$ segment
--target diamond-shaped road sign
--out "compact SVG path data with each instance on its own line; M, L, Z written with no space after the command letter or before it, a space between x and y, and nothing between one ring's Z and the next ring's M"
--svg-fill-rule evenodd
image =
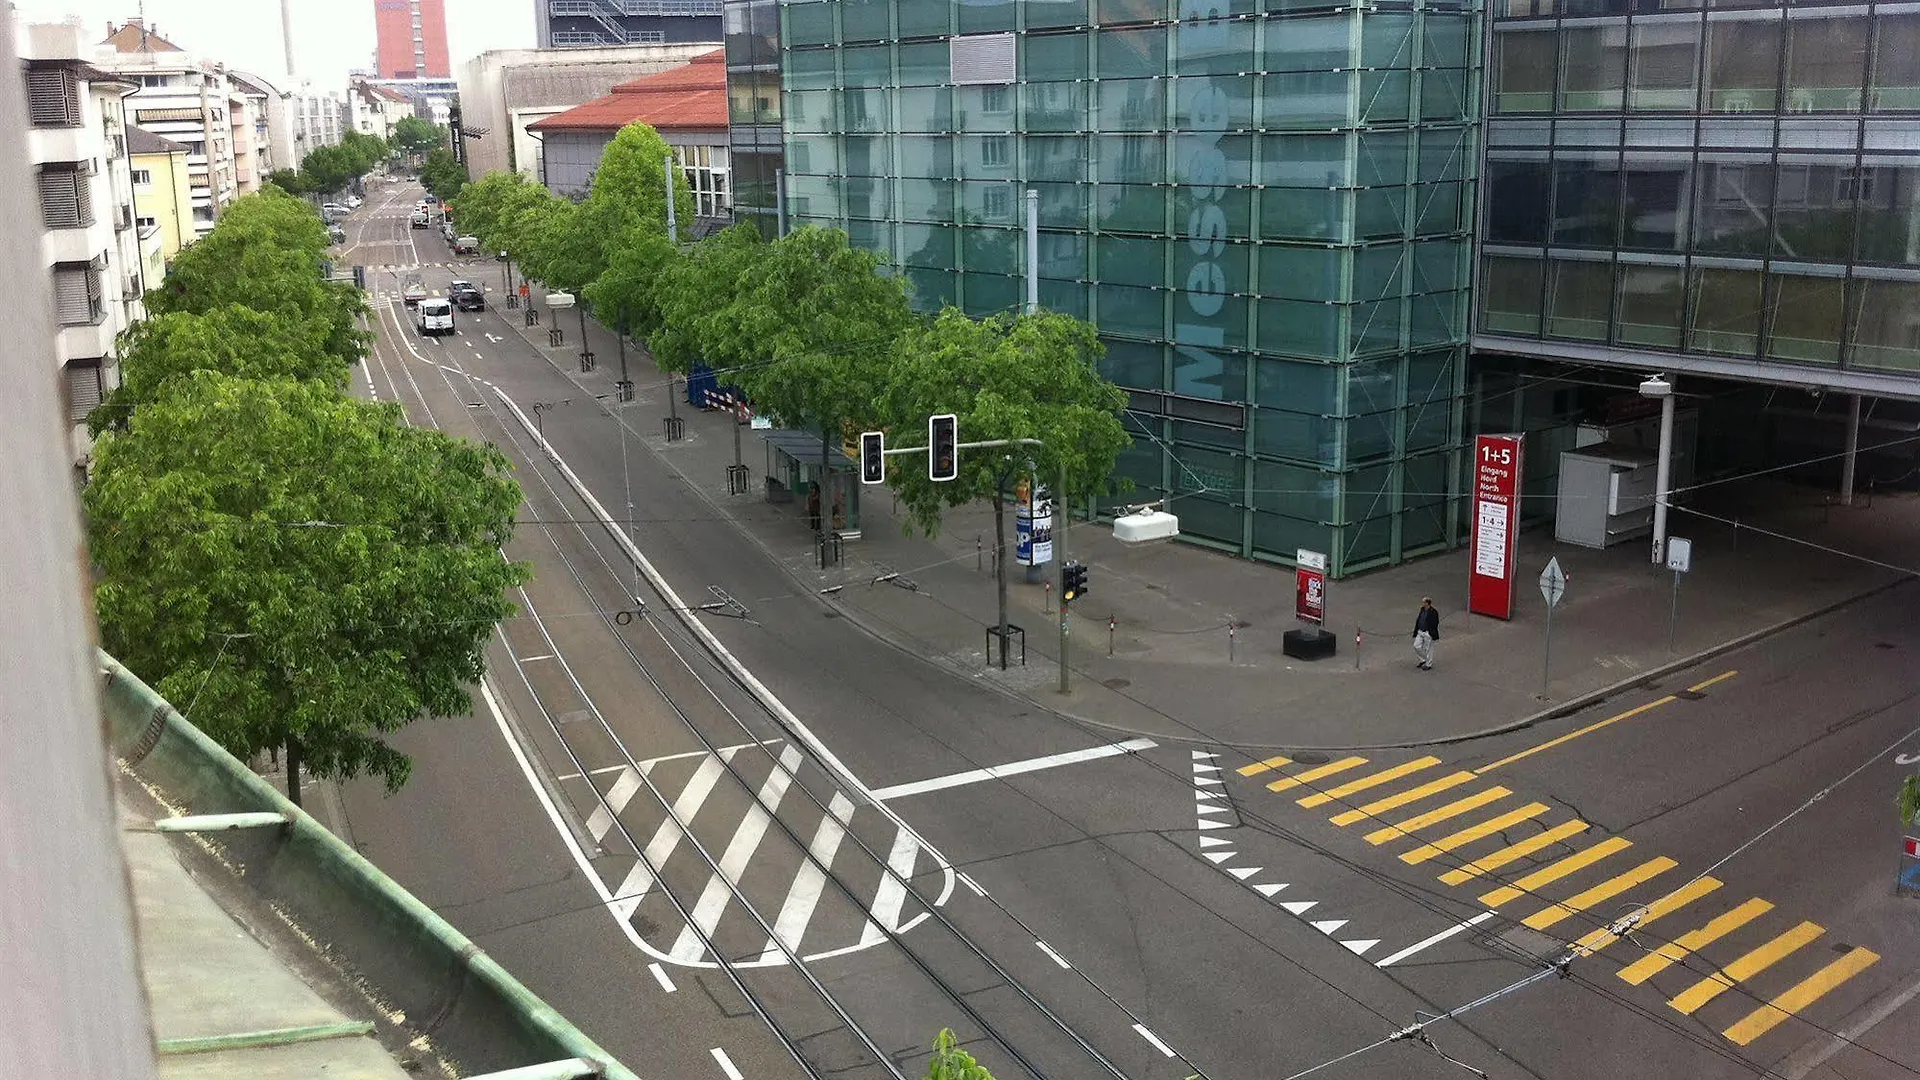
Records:
M1559 565L1556 556L1549 561L1539 579L1539 586L1543 597L1550 608L1556 606L1563 596L1565 592L1567 578Z

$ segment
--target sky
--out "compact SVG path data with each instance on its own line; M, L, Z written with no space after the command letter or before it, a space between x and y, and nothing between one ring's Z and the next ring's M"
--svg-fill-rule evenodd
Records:
M89 32L105 38L109 21L117 24L144 11L149 26L183 49L271 79L285 73L278 0L14 0L17 22L58 22L77 15ZM297 76L320 89L345 89L348 70L371 68L374 45L374 0L291 0ZM487 50L534 46L534 0L446 0L450 61L455 74L466 60Z

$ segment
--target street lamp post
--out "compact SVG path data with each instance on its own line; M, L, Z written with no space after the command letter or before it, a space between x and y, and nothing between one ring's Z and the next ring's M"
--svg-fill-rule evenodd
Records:
M1638 388L1642 396L1661 400L1661 412L1657 456L1652 531L1651 562L1656 566L1664 564L1671 485L1671 467L1676 401L1671 380L1663 375L1656 375L1643 381Z

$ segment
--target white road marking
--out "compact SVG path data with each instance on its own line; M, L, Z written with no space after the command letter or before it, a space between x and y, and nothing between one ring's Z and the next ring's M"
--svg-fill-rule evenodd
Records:
M615 820L642 785L642 779L638 770L626 767L586 821L586 828L597 845L612 827Z
M527 663L544 660L550 660L555 658L556 654L550 653L533 656L517 658L517 662L523 663ZM623 768L626 766L619 766Z
M692 922L684 926L672 950L673 959L683 962L698 960L706 952L705 942L713 933L732 896L749 861L763 839L771 818L794 779L794 771L805 758L798 747L788 746L756 795L756 799L733 834L718 863L718 872L710 877L694 908Z
M830 866L845 835L846 825L856 807L844 794L837 791L831 796L828 814L820 820L809 848L809 860L801 865L777 916L773 935L762 954L762 960L771 963L783 955L780 945L791 951L797 951L807 925L816 907L826 879L826 868Z
M660 964L657 962L653 962L648 965L650 971L662 987L664 992L671 993L676 992L677 988Z
M1375 967L1382 968L1387 967L1418 953L1434 945L1451 938L1493 917L1496 913L1492 911L1486 911L1388 956L1377 962Z
M906 895L905 881L911 877L918 848L917 837L904 831L898 831L888 861L888 871L881 879L876 891L871 911L875 921L870 920L863 929L861 944L874 944L883 939L884 931L897 931L903 929L899 924L899 918Z
M1003 765L984 768L873 790L872 797L881 801L904 796L920 794L1072 764L1135 752L1157 746L1156 741L1146 738L1137 738L1122 742L1014 762Z
M963 872L957 875L962 882L979 896L983 898L987 897L988 893L968 875Z
M1064 969L1071 969L1071 965L1057 952L1044 941L1036 940L1036 945L1059 966Z
M675 849L683 833L674 817L689 823L719 779L726 760L732 756L731 751L723 751L718 755L708 755L675 801L673 815L663 818L646 848L644 856L631 867L614 895L611 905L623 920L630 919L654 881L650 867L662 866Z
M1171 1058L1176 1056L1175 1052L1142 1024L1136 1023L1131 1027L1165 1056Z
M744 1080L744 1076L733 1063L725 1050L716 1046L709 1051L729 1080Z

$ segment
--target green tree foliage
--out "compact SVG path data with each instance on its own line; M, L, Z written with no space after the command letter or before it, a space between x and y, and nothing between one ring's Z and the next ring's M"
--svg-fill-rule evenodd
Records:
M396 405L361 403L318 381L250 380L204 370L168 381L123 430L106 432L96 445L96 471L85 495L92 555L102 573L95 595L102 636L109 650L192 715L192 720L239 757L275 748L286 753L290 796L297 800L301 766L322 777L378 776L393 790L406 780L411 764L384 737L420 716L458 716L471 706L466 687L483 675L485 644L496 623L514 610L504 591L528 579L528 568L500 558L520 494L499 451L406 425Z
M266 183L273 186L290 195L299 196L307 194L301 174L294 169L280 169L272 171L266 178Z
M682 260L661 230L634 226L626 230L608 247L606 268L583 290L593 310L599 313L611 324L623 327L627 333L640 338L657 338L665 326L663 313L664 287L668 270ZM658 356L658 343L653 346Z
M205 314L233 304L298 322L311 322L324 329L325 351L342 362L356 362L363 353L368 336L358 328L356 318L367 310L363 294L349 283L321 280L318 269L327 247L327 234L310 205L270 187L233 202L214 231L181 251L161 286L147 294L148 311L156 316L176 312Z
M400 119L393 129L392 140L397 149L404 153L414 155L425 154L434 148L446 146L448 141L445 129L417 116L410 115Z
M979 1066L970 1053L958 1047L957 1038L951 1029L943 1029L936 1039L933 1053L930 1058L926 1080L995 1080L984 1067Z
M445 147L437 147L428 152L420 174L422 183L434 198L444 201L455 201L468 181L465 167L458 162L451 151Z
M132 325L118 342L122 381L89 416L90 429L97 435L108 427L124 428L129 413L151 399L172 380L205 370L242 378L311 380L338 389L344 388L350 368L342 358L326 350L327 327L323 323L271 314L236 305L225 305L203 313L179 311L158 315Z
M648 337L648 345L662 369L684 375L701 362L717 369L748 362L728 351L734 342L724 322L743 286L750 268L767 257L768 245L756 228L743 222L697 242L663 269L654 291L662 325Z
M319 147L308 153L302 161L299 176L303 192L323 194L340 191L352 181L364 175L391 154L390 148L384 140L364 133L349 131L335 145Z

